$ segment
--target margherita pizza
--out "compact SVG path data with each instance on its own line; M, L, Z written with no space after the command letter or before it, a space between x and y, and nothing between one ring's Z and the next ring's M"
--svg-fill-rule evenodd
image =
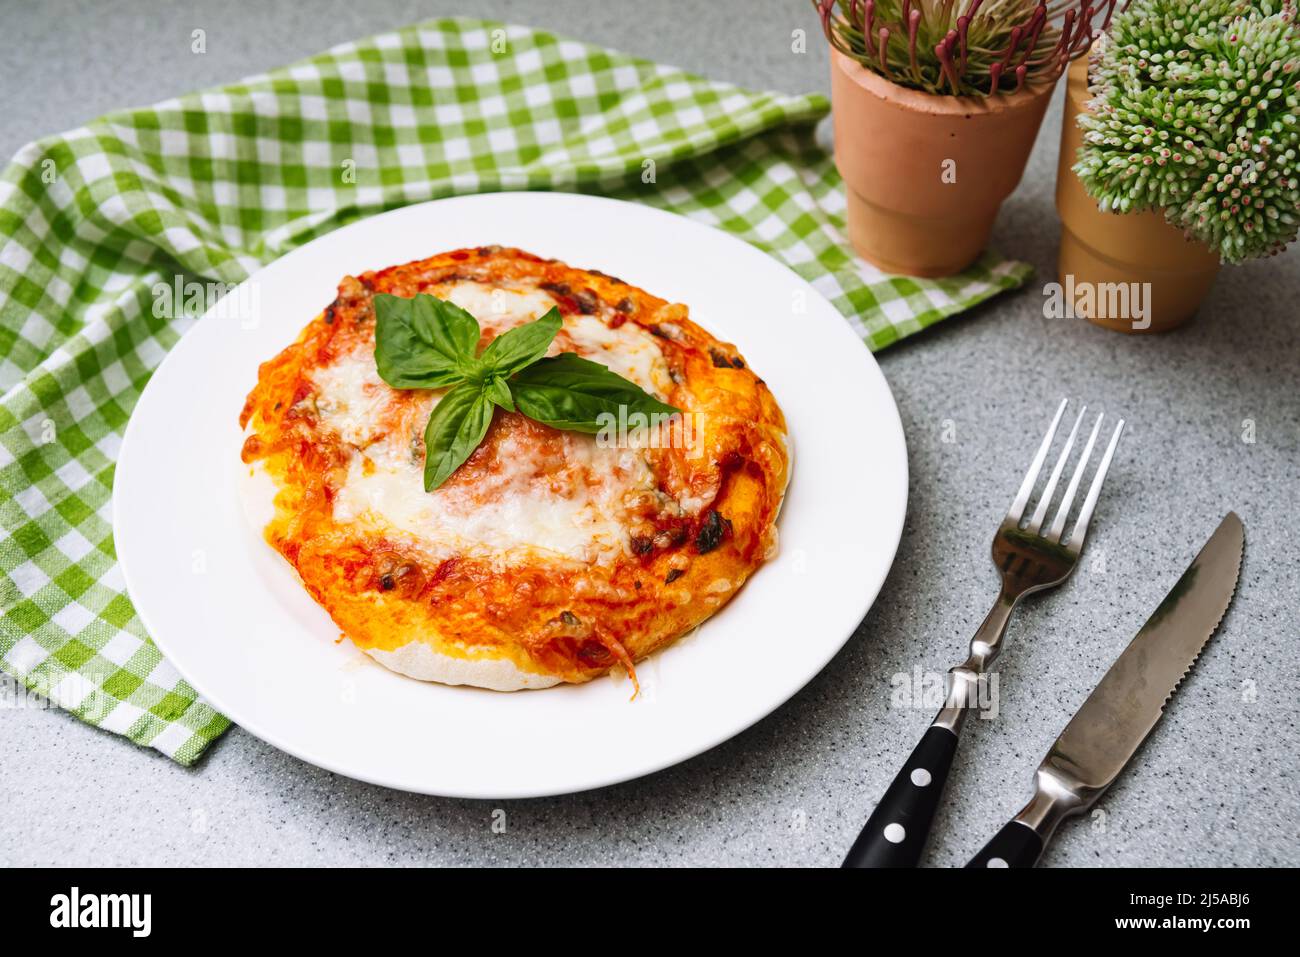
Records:
M715 339L689 319L687 310L595 270L579 270L511 248L462 249L342 281L337 299L280 354L263 365L240 418L247 435L241 456L248 466L265 470L278 490L265 538L295 568L305 587L351 641L388 668L419 679L508 690L585 682L620 664L634 675L634 663L692 630L726 603L776 547L776 521L791 468L784 418L770 391L733 346ZM375 356L376 294L410 298L425 293L455 304L479 321L482 350L497 336L558 308L563 323L547 354L570 352L601 364L682 413L657 432L636 427L595 434L563 430L497 407L481 443L440 486L425 492L424 426L446 389L394 389L379 376Z

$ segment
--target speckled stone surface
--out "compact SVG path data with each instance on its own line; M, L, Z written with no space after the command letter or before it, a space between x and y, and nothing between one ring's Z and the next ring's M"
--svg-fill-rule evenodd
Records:
M1059 229L1052 202L1060 113L1059 91L1021 187L1003 209L994 243L1039 270L1028 288L895 347L878 357L900 408L909 444L911 487L906 529L895 566L870 616L829 667L787 705L737 738L683 765L624 785L564 798L497 803L419 797L354 782L301 763L235 728L192 771L52 709L0 711L0 864L595 864L834 865L930 719L930 709L891 705L894 675L943 671L957 661L996 592L987 544L1051 409L1062 394L1085 399L1127 416L1130 425L1097 515L1084 565L1069 585L1027 604L1010 625L997 719L971 722L925 862L943 867L963 863L1026 799L1033 769L1062 726L1230 507L1246 522L1248 545L1237 601L1162 723L1093 817L1068 824L1043 860L1046 865L1300 865L1300 777L1296 770L1300 626L1300 494L1300 255L1225 270L1199 319L1172 336L1134 339L1042 314L1042 284L1052 280ZM238 78L368 33L468 8L462 2L142 2L49 0L5 7L0 145L7 156L29 139L76 125L102 112ZM479 0L474 13L549 28L739 83L795 91L828 88L826 57L812 10L800 0L646 3L635 0ZM206 29L208 53L190 53L190 32ZM807 30L807 53L791 52L792 30ZM498 807L506 813L504 834L491 827Z

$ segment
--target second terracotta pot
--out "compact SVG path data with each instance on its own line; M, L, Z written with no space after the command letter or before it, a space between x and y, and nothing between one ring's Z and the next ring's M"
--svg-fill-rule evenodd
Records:
M847 187L849 237L858 254L890 273L930 277L956 274L974 262L985 247L1000 205L1018 185L1050 97L1053 83L987 98L935 95L900 87L833 49L831 62L835 161Z
M1190 319L1210 290L1219 269L1219 257L1204 244L1185 239L1181 231L1167 223L1159 212L1150 211L1122 214L1101 211L1072 169L1084 137L1075 120L1088 101L1087 56L1076 61L1068 70L1056 193L1056 202L1063 226L1057 274L1068 310L1108 329L1130 333L1167 331Z

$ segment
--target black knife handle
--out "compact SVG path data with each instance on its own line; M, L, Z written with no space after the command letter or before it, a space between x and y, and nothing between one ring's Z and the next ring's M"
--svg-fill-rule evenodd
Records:
M1012 820L1002 828L965 867L970 868L1005 867L1028 868L1034 866L1044 849L1044 841L1034 829L1016 820Z
M891 867L916 867L923 849L956 751L958 737L947 728L931 725L878 804L843 862L843 867L864 868Z

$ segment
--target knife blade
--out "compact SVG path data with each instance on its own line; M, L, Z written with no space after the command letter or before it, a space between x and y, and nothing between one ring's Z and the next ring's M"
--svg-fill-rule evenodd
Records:
M1032 866L1062 819L1089 809L1110 786L1158 722L1173 695L1221 621L1235 593L1244 549L1244 529L1236 513L1229 512L1194 560L1060 734L1036 773L1034 799L971 860L967 867Z

